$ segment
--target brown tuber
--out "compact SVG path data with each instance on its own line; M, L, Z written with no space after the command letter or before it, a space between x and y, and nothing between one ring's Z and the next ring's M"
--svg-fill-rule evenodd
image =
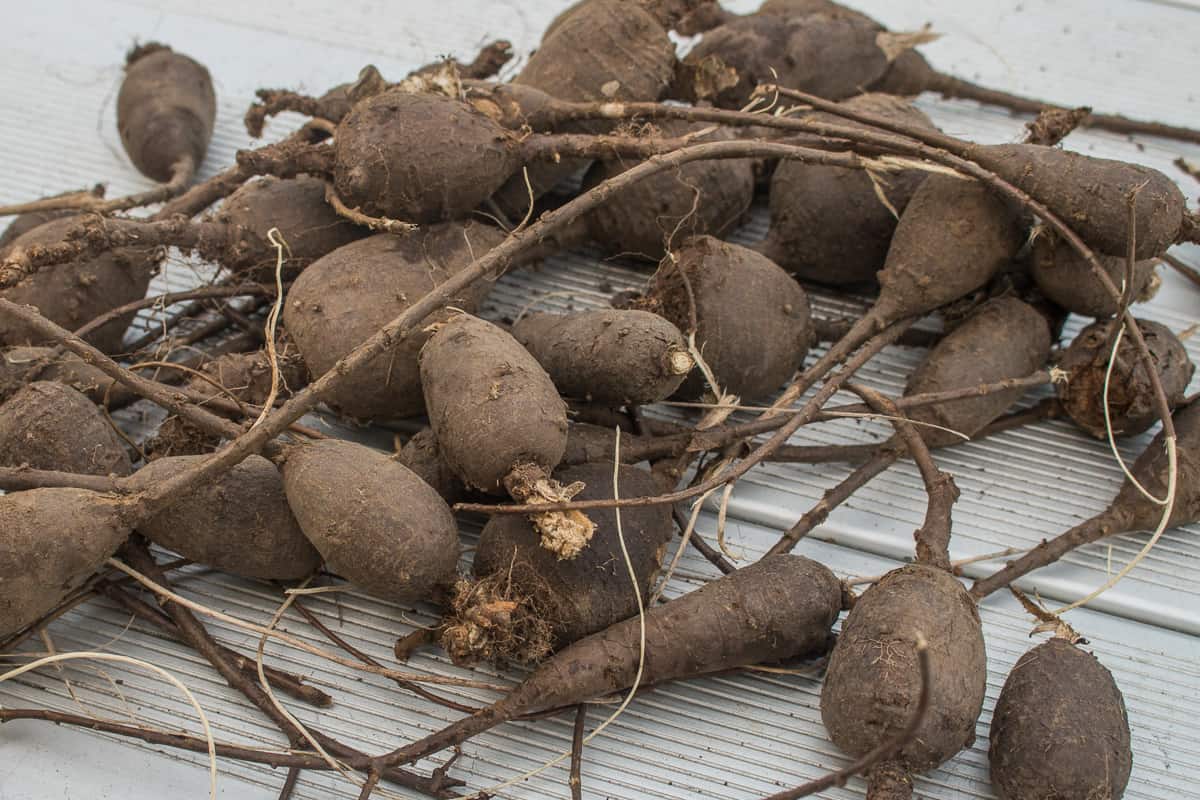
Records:
M1057 636L1025 653L1015 664L1000 693L991 721L989 759L992 787L1001 800L1121 800L1132 769L1130 732L1124 699L1110 672L1092 655L1065 638Z
M1099 321L1082 330L1063 354L1058 366L1068 373L1067 381L1059 386L1058 395L1065 411L1080 428L1099 439L1107 436L1104 403L1104 386L1117 325L1124 324L1119 321ZM1159 419L1152 382L1131 337L1124 335L1118 350L1108 389L1108 410L1114 436L1132 436L1147 430ZM1137 323L1149 349L1170 408L1182 401L1195 369L1179 339L1163 324L1139 319Z
M638 604L629 579L617 531L615 510L603 509L590 514L597 527L589 545L575 559L561 560L540 545L537 532L525 517L504 515L491 518L480 535L473 566L475 581L459 581L452 618L445 624L440 641L457 663L479 660L536 664L551 652L637 614ZM621 534L638 579L638 590L645 601L659 572L666 544L673 535L673 522L668 505L626 508L621 511ZM577 499L602 499L614 496L612 464L600 463L567 468L554 474L562 484L581 482L586 486ZM620 497L653 496L659 489L651 473L638 467L621 466L618 479Z
M251 456L215 480L181 497L168 508L140 524L137 529L151 541L197 563L205 564L235 575L266 580L295 580L311 575L320 564L321 558L305 536L289 507L279 472L271 462L259 456ZM144 489L182 472L204 456L179 456L155 460L136 472L128 484L135 491Z
M474 222L433 225L402 237L383 233L341 247L310 265L297 279L288 295L282 319L314 378L324 375L344 356L426 294L504 239L501 231ZM385 353L341 382L337 388L322 399L343 414L360 419L410 417L425 410L416 358L428 334L419 330L440 317L435 314L391 352ZM491 285L485 278L448 304L472 312Z
M910 169L875 174L862 170L785 160L777 167L771 180L770 199L771 220L766 239L758 247L766 256L800 279L839 286L871 284L884 264L899 216L928 173L922 170ZM908 102L890 95L864 94L842 102L845 107L933 130L933 122ZM847 123L829 115L816 115L827 122Z
M211 78L207 69L196 61L161 44L151 43L134 48L127 56L125 75L117 100L117 123L124 149L140 172L159 182L167 182L181 175L191 176L202 162L212 135L216 111L216 101Z
M0 406L0 465L95 475L127 475L133 470L123 443L101 411L80 392L63 383L44 381L37 381L26 385Z
M467 215L491 195L521 167L521 158L509 133L468 104L447 96L391 91L359 102L340 123L335 136L334 185L343 203L370 216L396 219L416 223L429 223Z
M931 679L929 708L914 737L893 759L876 766L868 775L868 797L880 800L905 800L912 796L911 774L932 770L974 742L976 724L985 696L987 675L985 646L978 611L974 602L956 578L944 570L918 563L891 571L860 596L845 621L828 666L820 704L822 719L835 745L852 756L862 756L906 728L921 691L916 642L920 636L928 643Z
M126 247L104 253L94 258L77 260L48 267L26 276L17 284L0 292L0 296L17 303L35 306L43 316L68 329L76 329L95 318L115 308L144 297L160 259L155 247ZM51 221L24 234L14 242L13 248L57 244L81 217L68 217ZM97 329L85 338L105 353L120 353L125 332L134 316L132 312ZM16 323L0 320L0 345L42 344L40 338Z
M378 451L347 441L328 439L290 448L281 469L288 502L303 532L324 558L329 568L369 594L394 601L428 600L452 584L459 555L458 528L448 507L432 488L411 471Z
M584 218L590 238L608 252L658 262L672 244L699 235L723 236L741 223L748 211L754 194L754 163L746 158L694 162L649 178L621 190ZM595 162L584 177L583 188L587 190L625 171L633 163L611 160ZM658 124L663 136L680 137L705 129L704 125L665 119ZM699 143L731 140L733 136L729 130L720 130L693 141Z
M115 386L115 381L99 369L71 353L60 354L50 347L17 346L8 348L0 352L0 403L33 380L63 383L78 391L97 404L103 403L106 396L112 399L124 393L121 387Z
M130 528L122 518L118 502L107 496L92 491L69 488L39 488L0 496L0 518L5 522L0 528L0 637L7 637L41 618L64 597L76 589L111 557L130 534Z
M581 487L563 487L548 477L565 453L567 433L566 407L546 371L511 335L490 323L466 314L456 314L439 326L420 351L420 375L430 423L445 461L467 486L492 494L507 493L519 502L537 501L552 502L570 499ZM564 558L574 557L586 546L594 525L581 512L549 512L533 517L544 546Z
M813 655L824 650L841 607L841 585L826 567L801 556L783 555L764 558L668 603L646 611L645 661L641 685L646 686L745 666ZM638 671L641 623L635 616L572 644L541 664L531 676L499 702L422 739L381 757L388 763L408 763L458 743L520 715L574 704L609 695L631 686Z
M602 404L620 405L652 403L666 399L677 389L694 366L686 341L676 326L660 316L639 310L603 309L558 315L533 313L521 318L512 326L512 334L545 369L562 395Z
M792 377L803 361L812 342L809 301L803 289L775 263L751 249L706 236L688 241L661 263L653 289L643 305L667 318L685 333L691 330L694 312L696 345L723 391L751 401L775 391ZM693 370L677 394L688 399L699 399L708 387L699 369Z
M273 248L264 256L261 245L268 242L268 231L277 227L286 246L282 279L292 281L308 264L342 246L367 236L369 231L340 217L325 200L326 183L318 177L303 176L287 179L265 176L245 184L228 197L214 216L214 221L231 226L225 255L217 259L222 265L237 271L248 271L250 280L274 283L276 254ZM256 242L241 244L234 235L239 228L258 238Z
M556 99L575 102L604 101L655 101L665 94L672 80L676 63L674 46L660 22L636 3L619 0L589 0L548 28L539 46L513 81L516 86L536 89ZM583 159L564 159L561 163L532 165L527 172L535 200L588 164ZM519 169L497 194L496 201L504 211L515 219L522 219L530 208L529 188ZM605 125L584 123L568 128L572 132L605 130Z
M1029 375L1043 366L1050 355L1051 337L1046 318L1031 306L1013 297L1000 297L987 302L939 342L908 379L905 394L911 395L959 389ZM973 436L1011 407L1025 391L1018 388L988 395L914 408L907 415L911 420L944 427L967 436ZM941 447L961 441L961 437L923 424L916 429L929 447Z
M1120 307L1093 274L1090 265L1080 257L1078 253L1054 234L1047 232L1034 239L1030 263L1031 273L1038 287L1047 298L1068 311L1091 317L1109 317L1118 314ZM1156 260L1148 259L1134 263L1132 286L1127 289L1132 302L1146 302L1158 288L1155 273ZM1127 257L1096 255L1115 286L1120 289L1126 281Z

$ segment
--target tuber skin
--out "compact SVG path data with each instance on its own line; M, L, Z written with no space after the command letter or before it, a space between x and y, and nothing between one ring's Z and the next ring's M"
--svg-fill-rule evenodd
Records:
M426 426L412 436L395 455L394 459L405 466L429 485L448 503L453 503L462 499L467 495L467 491L461 480L449 466L442 455L432 429Z
M637 614L638 606L631 587L617 532L615 511L607 509L592 513L597 528L588 547L576 559L559 559L540 545L538 535L526 517L500 516L490 518L480 535L473 566L474 581L459 582L452 616L444 625L440 641L458 664L482 660L536 664L556 650ZM621 530L645 602L659 573L662 557L675 529L668 505L622 509ZM605 499L613 496L612 464L601 463L565 468L554 475L564 485L580 482L586 486L577 499ZM654 477L645 469L622 465L618 480L620 497L652 496L659 491Z
M590 239L607 252L659 262L673 242L701 235L723 236L742 222L753 200L755 179L753 162L747 158L695 162L640 182L621 191L584 218ZM583 179L583 189L587 190L624 171L633 164L615 160L594 162ZM675 120L662 120L657 124L664 136L679 137L705 129L706 125ZM696 141L722 141L734 138L730 131L721 129Z
M54 220L75 215L74 211L67 209L56 209L52 210L27 212L16 217L0 234L0 259L5 253L6 249L24 234L42 225Z
M456 314L438 328L423 347L420 356L420 374L431 426L445 460L468 486L493 494L504 492L504 482L516 465L531 464L549 474L563 457L567 433L566 408L549 376L516 339L492 324L466 314Z
M986 689L986 655L978 609L960 582L948 572L919 562L891 571L858 598L844 623L828 667L820 701L822 719L835 745L850 755L861 756L904 729L921 691L916 665L916 641L918 634L927 640L932 679L928 711L912 740L892 759L868 772L868 798L883 800L903 800L912 796L911 774L932 770L972 744Z
M825 567L802 556L784 555L764 558L668 603L647 610L645 663L641 681L643 686L766 662L813 655L826 649L832 625L841 608L841 587L836 577ZM531 676L499 702L420 740L381 757L388 764L409 763L456 744L515 717L609 695L632 685L639 665L640 620L633 617L574 643L544 662Z
M566 407L549 376L514 337L494 325L466 314L456 314L439 326L421 350L419 361L421 382L431 426L445 461L467 486L490 494L508 494L520 503L531 500L552 502L570 499L581 487L563 487L548 477L564 456L567 436ZM588 544L594 525L581 512L549 512L533 518L544 546L564 558L573 558Z
M895 34L864 14L829 0L766 0L755 14L741 16L710 8L700 10L680 22L680 32L689 35L706 31L705 38L683 63L675 93L685 99L700 97L712 99L723 108L740 108L749 98L749 92L758 83L776 83L835 101L865 91L911 96L927 92L1004 107L1013 112L1035 115L1055 108L1055 104L988 88L935 70L914 46L923 43L923 31ZM1200 143L1200 133L1195 129L1136 120L1116 114L1091 113L1091 108L1076 124L1128 134L1139 133ZM809 54L822 48L834 51L812 59ZM781 78L777 79L767 68L774 66Z
M296 580L312 574L320 564L321 558L305 536L289 507L279 472L271 462L260 456L251 456L214 482L197 488L160 513L140 524L137 529L151 541L197 563L206 564L226 572L248 578L268 580ZM203 456L177 456L157 459L138 470L126 484L137 492L178 473L196 463Z
M1186 204L1182 192L1174 181L1157 170L1136 164L1084 155L1054 147L1030 144L986 145L973 150L973 159L1055 211L1070 224L1083 240L1102 254L1127 257L1130 239L1129 196L1136 195L1134 210L1135 255L1138 260L1159 257L1176 241L1181 231Z
M279 252L269 232L277 228L278 240L284 245L282 279L290 282L306 265L340 246L369 235L370 231L343 218L326 201L326 183L318 177L304 176L282 179L268 176L244 184L231 194L218 212L198 222L176 215L148 220L92 216L76 218L74 225L58 229L57 240L37 243L43 246L18 254L43 265L95 258L132 244L171 246L198 253L202 259L221 265L243 279L274 285Z
M226 353L208 361L200 367L199 372L211 379L212 383L197 376L191 377L186 383L186 387L201 397L232 397L239 401L261 406L268 398L271 390L272 366L271 358L265 350L258 350L246 353ZM282 343L277 345L275 364L279 372L279 397L284 398L305 385L307 374L304 363L293 346ZM213 383L223 387L225 391L219 391Z
M462 481L446 462L431 428L426 427L413 435L393 457L406 466L429 484L450 504L464 500L470 493ZM612 462L614 443L614 429L582 422L569 422L566 449L560 466L572 466L594 462ZM637 445L640 439L622 431L621 438L622 452Z
M1094 437L1104 439L1107 435L1104 413L1103 392L1105 377L1118 321L1099 321L1082 330L1061 357L1059 366L1068 373L1068 380L1058 387L1058 397L1068 415L1082 429ZM1147 430L1159 420L1153 388L1144 364L1130 338L1126 335L1122 340L1109 384L1108 404L1113 433L1117 436L1132 436ZM1148 320L1137 320L1138 325L1157 367L1158 376L1170 407L1174 407L1182 401L1195 369L1182 343L1167 326Z
M54 265L27 276L14 286L0 291L0 296L17 303L35 306L43 316L68 329L75 329L110 310L144 297L162 256L154 247L124 247L95 257ZM18 237L13 244L14 248L54 244L62 240L67 232L76 226L80 217L64 217L42 225ZM87 341L106 353L121 353L123 337L134 315L130 313L103 326L87 336ZM36 336L15 323L0 320L0 345L42 344Z
M111 377L71 353L59 354L52 347L16 346L0 351L0 403L5 400L25 385L35 380L63 383L81 393L94 403L99 404L103 403L107 395L111 400L126 394Z
M310 263L344 245L368 236L371 232L339 216L325 200L326 183L317 177L303 176L287 179L265 176L245 184L227 198L212 219L229 226L225 255L212 259L237 272L245 272L248 279L263 282L274 282L276 254L273 246L264 254L263 243L268 243L268 232L276 227L287 246L282 277L284 281L293 280ZM242 231L252 234L258 240L241 244L237 234Z
M151 43L134 48L127 56L124 78L117 99L117 123L124 149L140 172L159 182L171 181L181 174L190 177L202 162L212 135L216 111L216 99L210 74L204 66L164 45Z
M675 325L660 316L641 310L602 309L561 315L532 313L518 320L512 327L512 335L545 368L561 395L597 403L614 405L647 404L664 400L678 388L694 365L683 336Z
M131 461L123 443L101 411L85 395L61 382L36 381L24 386L0 406L0 465L96 475L128 475L132 470Z
M1111 504L1102 512L1054 538L1040 543L1036 547L991 575L976 581L970 590L973 597L980 600L1035 570L1053 563L1074 549L1122 533L1155 528L1161 519L1163 507L1149 500L1128 479ZM1175 502L1167 525L1174 528L1200 520L1200 433L1200 402L1194 401L1175 410L1172 416L1177 436L1178 477ZM1168 462L1164 437L1161 431L1150 443L1131 467L1132 474L1154 497L1166 497L1168 478Z
M391 91L358 102L340 123L335 136L333 178L338 195L345 204L373 217L393 218L416 223L432 223L468 214L497 190L521 167L522 160L507 131L466 103L445 96Z
M876 41L882 27L862 15L836 8L825 8L813 12L755 14L733 18L707 33L683 61L674 89L678 98L693 101L707 100L722 108L739 109L748 105L758 84L777 84L835 101L857 95L881 79L889 69L889 60Z
M638 4L627 0L590 0L549 28L539 46L513 81L516 86L535 89L562 101L654 101L664 96L673 78L676 63L675 48L662 24ZM527 171L535 200L587 165L586 160L564 159L561 163L532 165ZM498 207L515 220L522 219L530 209L530 199L524 176L517 170L494 197ZM602 124L580 124L568 130L598 132L608 129Z
M324 559L330 569L373 596L396 601L430 600L452 585L459 554L458 528L447 505L430 486L401 464L382 453L352 442L326 439L288 449L281 470L286 498L303 532Z
M790 379L803 362L813 338L808 297L802 288L775 263L751 249L706 236L687 241L661 265L653 288L644 305L665 317L686 333L692 329L692 298L694 298L695 342L723 391L749 401L768 395ZM700 399L707 387L699 368L689 375L676 395L685 399Z
M200 366L199 375L189 375L184 385L192 402L199 403L230 400L260 406L266 403L271 391L271 359L264 350L247 353L226 353ZM168 456L198 455L215 451L224 437L211 431L206 431L179 417L169 416L159 427L154 436L146 442L143 448L148 460L153 460ZM275 362L279 371L278 399L285 399L308 383L306 366L294 348L281 344L277 350Z
M503 240L502 231L473 222L433 225L402 237L381 233L339 248L310 265L296 280L285 303L282 319L314 378L324 375L344 356L435 287ZM396 348L347 378L338 388L321 399L344 415L360 419L409 417L422 413L425 407L416 357L429 334L416 331ZM447 305L473 312L491 286L485 278ZM444 316L434 315L421 328Z
M881 290L873 307L814 364L804 371L801 379L788 390L798 396L887 325L930 312L982 288L1012 263L1025 238L1021 214L977 182L934 173L922 182L903 213L892 238L884 268L877 274Z
M1015 297L1001 297L989 301L978 309L963 323L940 341L908 379L904 394L911 395L943 391L1027 376L1042 367L1049 357L1051 345L1050 329L1046 318L1033 307ZM938 425L972 437L1004 413L1025 392L1022 388L987 395L915 408L906 414L913 421ZM923 425L917 427L917 432L931 449L960 442L962 437Z
M1101 318L1117 315L1121 309L1091 272L1091 267L1068 245L1051 232L1035 237L1030 260L1030 272L1040 290L1047 298L1068 311L1085 316ZM1134 303L1148 301L1157 288L1155 270L1157 263L1153 258L1135 262L1129 296ZM1114 284L1119 288L1127 279L1127 257L1097 255L1098 259Z
M785 161L777 167L771 180L770 199L771 222L766 239L756 248L799 279L837 286L872 284L884 264L899 217L928 173L910 168L873 177L862 170ZM847 107L934 130L932 121L908 102L890 95L864 94L842 102ZM816 115L828 122L843 122L828 115ZM887 199L890 209L879 196L881 192Z
M1095 657L1067 639L1056 636L1025 653L1013 667L998 697L990 728L989 761L992 788L1001 800L1121 800L1130 776L1132 761L1129 724L1123 696L1110 672Z
M6 522L0 529L0 637L7 637L39 619L63 598L79 587L124 543L131 529L122 517L118 502L107 496L88 490L68 488L40 488L0 496L0 518Z

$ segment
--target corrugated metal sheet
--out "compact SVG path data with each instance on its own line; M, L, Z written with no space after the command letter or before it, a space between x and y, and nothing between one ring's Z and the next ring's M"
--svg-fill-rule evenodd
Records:
M545 22L566 2L445 3L261 3L106 0L85 5L46 0L10 15L2 62L4 173L0 178L0 203L109 180L110 196L148 186L128 165L116 138L113 102L123 52L136 38L167 41L211 65L220 97L218 128L203 174L219 171L248 140L239 119L258 86L297 86L316 91L353 76L366 60L393 76L445 53L465 54L497 35L528 51ZM1181 78L1196 66L1196 3L1137 0L1106 4L1101 16L1086 2L962 3L870 0L856 4L898 29L930 20L947 36L926 49L935 64L985 83L1181 124L1196 123L1198 101ZM845 764L820 727L816 678L744 672L646 691L585 754L585 797L753 798ZM1200 647L1196 582L1200 557L1194 526L1168 533L1132 576L1072 619L1124 690L1133 727L1135 767L1127 798L1174 798L1193 795L1200 762ZM1102 509L1121 479L1105 448L1056 421L938 453L939 464L953 472L964 494L955 512L955 556L1033 544ZM0 799L203 796L203 758L36 723L13 723L0 728ZM196 656L100 600L82 606L49 629L58 650L104 649L150 660L175 673L195 691L219 738L273 748L284 743ZM382 682L272 643L268 659L333 694L334 708L319 713L288 700L291 711L338 737L376 753L421 735L457 716ZM907 556L924 507L918 477L908 465L898 465L860 492L798 549L846 576L879 574ZM197 731L190 709L172 688L121 665L70 664L0 685L0 702L9 707L35 705ZM752 561L848 468L767 465L743 479L730 502L729 546ZM648 273L585 250L503 278L485 314L509 318L533 299L548 309L602 305L613 291L639 288ZM975 746L918 783L918 795L936 798L988 797L985 747L991 706L1011 664L1031 645L1028 620L1008 597L994 597L982 608L989 651L989 695ZM507 725L469 742L453 773L478 790L534 767L569 745L570 719ZM431 608L402 608L350 593L309 598L306 604L346 638L387 664L393 638L435 619ZM1031 582L1046 597L1070 600L1098 585L1142 545L1144 534L1075 553ZM281 598L272 587L194 568L179 585L191 597L247 620L264 622ZM1080 131L1069 145L1095 154L1141 161L1178 178L1194 204L1200 188L1170 165L1178 155L1200 162L1200 147ZM921 104L945 130L985 141L1014 141L1022 123L995 109L926 99ZM1142 312L1180 331L1196 321L1200 294L1169 272L1160 296ZM222 798L275 797L283 772L222 760ZM894 347L866 367L863 382L896 394L920 353ZM844 422L805 429L796 442L868 441L886 432L872 423ZM174 257L151 291L177 290L211 278L210 270ZM564 797L565 769L559 766L506 793L516 798ZM305 772L297 798L354 797L355 791L341 778ZM688 590L715 572L689 553L669 595ZM341 434L387 447L391 434L315 420ZM431 651L408 665L418 672L465 674ZM861 303L814 294L814 305L825 315L856 313ZM122 413L125 425L140 431L157 423L158 413L139 406ZM255 637L215 623L218 638L251 653ZM735 238L746 243L761 237L767 221L761 209ZM284 624L292 634L323 645L318 633L292 614ZM463 702L485 702L487 692L447 687L438 691ZM861 781L821 794L822 798L862 797ZM1147 436L1122 444L1128 458L1144 447ZM276 138L297 120L286 116L267 132ZM698 529L711 537L716 521L705 513ZM157 314L145 313L138 326L154 328ZM519 674L481 672L505 683ZM600 705L592 711L593 725L611 706ZM1196 360L1200 342L1186 343Z

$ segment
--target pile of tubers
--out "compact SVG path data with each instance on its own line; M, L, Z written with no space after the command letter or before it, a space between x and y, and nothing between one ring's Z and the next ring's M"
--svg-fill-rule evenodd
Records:
M391 81L374 68L318 97L265 88L245 119L254 136L272 114L297 110L311 121L280 141L239 152L235 163L206 181L195 179L215 129L216 97L208 68L161 43L131 50L117 104L120 140L131 163L159 186L122 199L75 191L0 209L16 217L0 239L0 653L10 651L71 606L101 591L146 604L105 579L116 559L144 564L146 545L248 579L293 584L318 575L384 600L437 606L442 622L422 637L462 666L519 664L534 670L504 699L377 758L340 750L365 787L392 780L440 797L451 784L400 769L502 723L643 686L762 664L827 657L819 708L830 737L866 779L869 799L912 798L914 780L971 746L984 701L988 659L979 608L984 599L1082 546L1121 534L1200 520L1200 404L1188 392L1195 368L1175 331L1130 311L1162 283L1154 272L1170 246L1200 240L1200 222L1171 178L1143 166L1092 157L1057 145L1078 124L1195 137L1195 132L1109 116L1041 114L1023 144L981 145L944 134L911 101L922 89L968 98L986 91L933 70L908 39L831 0L768 1L754 15L730 15L713 0L581 0L552 22L533 57L506 83L495 77L512 52L496 42L469 64L447 59ZM930 452L1025 421L1009 412L1040 385L1042 417L1065 416L1092 438L1131 437L1161 426L1108 510L965 587L948 556L957 489ZM1016 664L995 707L989 749L994 792L1008 800L1120 798L1131 773L1130 725L1114 678L1064 623ZM857 595L824 565L790 551L837 503L898 459L918 464L929 500L911 560ZM856 472L761 558L737 568L690 529L686 504L769 460L858 462ZM488 294L503 275L586 243L645 272L644 292L614 296L610 308L485 320ZM257 297L257 306L226 306L222 324L175 354L136 341L130 324L168 247L221 266L222 280L197 298ZM843 387L896 428L878 445L806 450L786 442L799 427L828 419L822 406ZM899 399L848 382L863 363L931 315L942 323ZM357 423L397 423L407 434L392 453L324 436L297 421L317 407ZM682 533L727 575L675 600L660 599ZM155 437L136 446L114 430L108 408L143 398L169 413ZM146 612L203 653L258 705L193 619ZM871 298L857 320L819 320L809 300L814 291ZM755 207L770 209L768 235L750 247L724 240ZM461 567L460 515L487 515L468 569ZM1070 342L1059 341L1068 314L1095 319ZM703 35L681 61L668 32ZM749 423L728 420L735 409L772 404ZM993 92L1024 112L1038 103ZM788 114L756 113L772 97ZM219 339L224 324L254 335Z

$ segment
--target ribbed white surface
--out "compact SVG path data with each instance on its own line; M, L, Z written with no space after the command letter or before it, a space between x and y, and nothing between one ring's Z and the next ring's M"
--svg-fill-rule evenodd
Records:
M8 13L0 92L4 118L0 204L108 180L110 197L146 187L119 149L112 105L123 52L135 38L163 40L209 64L217 83L220 116L204 175L230 164L236 149L249 144L239 119L257 86L286 86L318 91L353 77L368 60L392 77L447 52L468 56L483 42L502 35L526 51L564 1L480 3L280 2L266 3L105 0L90 5L44 0ZM931 21L946 37L924 49L937 66L989 85L1180 124L1196 124L1198 100L1185 77L1196 71L1197 2L1130 0L1098 6L1081 0L981 3L866 0L854 3L899 30ZM585 797L753 798L845 764L825 736L818 713L819 683L810 677L741 673L648 691L584 754ZM1072 619L1126 692L1136 762L1128 797L1168 799L1194 795L1200 760L1200 629L1197 620L1200 547L1193 528L1169 532L1133 576L1095 604ZM956 556L1031 544L1101 510L1120 482L1104 446L1078 435L1067 423L1049 423L937 454L961 487L953 547ZM0 799L203 797L203 758L24 721L0 728ZM151 660L175 673L195 691L221 739L278 747L281 738L195 655L96 600L51 626L57 649L105 649ZM272 643L267 659L332 693L336 705L320 714L288 699L291 711L338 737L376 753L418 737L457 716L388 685ZM918 477L900 464L863 489L799 550L844 575L877 575L907 556L924 507ZM0 685L0 704L81 711L63 685L66 677L88 713L198 732L189 708L171 688L116 664L90 668L77 663ZM848 468L769 465L750 474L732 496L728 540L734 552L752 560ZM546 292L545 308L602 305L614 291L638 287L648 274L585 251L501 280L485 313L503 319ZM989 695L975 747L920 781L917 794L933 798L988 797L985 749L990 710L1010 665L1030 646L1029 622L1010 598L997 596L983 606L989 654ZM536 766L567 747L570 719L502 726L470 742L452 773L477 790ZM393 638L433 619L430 609L402 609L352 594L311 597L307 605L359 647L388 664ZM269 587L193 569L179 586L195 598L247 620L265 621L281 598ZM1200 162L1198 147L1081 131L1069 145L1099 155L1142 161L1177 177L1194 205L1200 186L1170 165L1178 155ZM1022 122L994 109L925 99L921 104L946 131L986 141L1015 141ZM1038 576L1033 585L1057 600L1076 597L1104 580L1108 547L1092 547ZM1161 295L1141 312L1180 331L1194 321L1200 294L1169 272ZM274 798L284 773L222 760L222 798ZM863 370L863 381L897 395L920 352L894 347ZM806 429L796 442L865 442L886 432L878 425L846 422ZM178 290L206 280L210 273L184 259L172 259L152 291ZM357 792L339 778L305 772L297 798L353 797ZM513 797L558 798L568 794L561 766L507 793ZM714 571L689 553L670 595L692 588ZM329 424L330 431L386 447L391 433ZM408 666L441 674L463 674L434 653L422 653ZM813 295L819 312L833 316L862 310L852 301ZM1125 563L1145 537L1128 535L1112 542L1113 566ZM248 654L256 644L252 636L214 624L218 638ZM160 416L139 406L122 415L124 424L143 431ZM736 238L744 243L762 237L767 217L760 211ZM295 635L325 645L318 633L292 615L284 625ZM439 693L468 703L487 700L484 692L443 687ZM862 797L861 781L821 794L822 798ZM271 124L267 136L278 137L298 120L291 116ZM706 513L698 530L711 538L716 522ZM1149 436L1123 444L1133 457ZM593 726L612 707L601 705L590 716ZM1188 341L1193 359L1200 358L1200 340ZM156 315L146 313L138 325L152 328ZM1200 250L1179 250L1195 263Z

